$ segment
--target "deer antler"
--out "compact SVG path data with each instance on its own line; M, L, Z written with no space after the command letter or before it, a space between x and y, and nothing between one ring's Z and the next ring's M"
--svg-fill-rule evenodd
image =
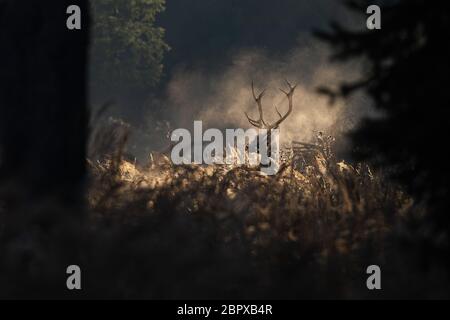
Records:
M275 106L275 108L280 118L280 119L276 121L276 122L269 126L268 125L269 129L273 129L278 127L291 113L293 108L293 95L297 85L293 86L290 84L288 80L285 80L287 84L289 87L289 91L287 92L282 89L280 89L288 98L289 104L289 108L287 113L283 116L281 114Z
M262 97L264 96L265 90L264 90L257 96L256 96L254 88L254 84L252 80L252 94L254 99L258 106L259 118L258 120L251 119L245 111L246 116L249 122L249 123L258 128L263 128L267 126L263 118L262 103Z
M293 108L293 95L297 85L293 86L286 80L285 81L289 87L289 91L287 92L282 89L280 89L288 98L289 104L289 108L287 113L283 117L275 105L276 111L280 118L275 123L271 124L266 123L263 116L262 103L262 98L266 90L263 90L257 97L254 90L254 84L252 80L252 95L258 106L259 118L257 121L249 117L245 111L245 114L250 124L260 129L264 128L269 130L277 128L291 113Z

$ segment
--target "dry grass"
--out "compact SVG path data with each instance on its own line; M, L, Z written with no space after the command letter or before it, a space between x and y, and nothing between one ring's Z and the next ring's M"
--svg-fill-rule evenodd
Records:
M321 137L316 145L295 144L292 149L283 151L281 169L276 176L264 176L257 168L229 165L195 165L173 166L167 157L155 153L148 164L140 165L122 155L127 133L115 128L115 134L105 134L115 141L105 157L94 151L89 162L90 180L87 196L88 202L87 219L81 219L78 209L60 207L51 201L38 207L29 205L9 216L19 226L16 233L13 223L8 234L0 230L0 297L77 298L203 298L252 298L352 298L447 297L448 272L429 263L424 269L424 255L436 256L417 233L413 233L408 225L416 213L423 212L400 188L364 164L351 165L338 160L333 151L333 139ZM76 295L64 289L66 266L74 263L81 265L83 272L83 290ZM374 263L382 268L382 291L369 291L366 287L366 267ZM419 222L419 234L424 229Z
M238 292L238 297L352 297L365 295L365 268L372 263L381 265L386 262L387 239L391 236L393 226L409 212L413 202L401 189L386 181L381 175L373 174L367 165L359 164L354 167L334 158L331 139L310 147L306 152L293 154L292 150L284 150L280 172L274 176L263 176L257 168L219 165L191 165L175 166L163 157L142 167L116 157L91 164L92 184L89 194L93 225L100 224L127 225L134 229L149 219L156 225L163 225L154 237L163 242L169 237L180 238L189 237L200 240L175 244L179 248L170 248L164 255L169 256L183 250L184 258L175 262L186 276L202 277L199 283L183 282L181 292L165 292L169 296L224 296ZM165 245L152 243L147 247L150 256L154 245ZM217 259L212 265L204 262L210 259ZM168 283L175 280L164 274ZM215 287L218 282L224 287Z

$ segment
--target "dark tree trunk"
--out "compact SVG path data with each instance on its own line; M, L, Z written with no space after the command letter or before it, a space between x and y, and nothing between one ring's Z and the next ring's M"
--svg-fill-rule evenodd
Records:
M69 294L65 286L65 270L69 264L82 264L81 258L85 248L83 187L86 170L85 154L88 116L86 87L88 42L88 0L0 0L0 208L0 297L40 298L63 297ZM82 30L67 30L67 7L75 4L81 8L82 20Z
M1 152L0 183L16 186L19 191L24 192L32 199L50 196L67 203L79 202L85 173L85 150L87 135L87 96L86 87L88 34L88 0L56 0L34 1L0 0L0 148ZM69 16L66 12L67 7L73 4L80 6L82 14L82 30L67 30L66 21Z

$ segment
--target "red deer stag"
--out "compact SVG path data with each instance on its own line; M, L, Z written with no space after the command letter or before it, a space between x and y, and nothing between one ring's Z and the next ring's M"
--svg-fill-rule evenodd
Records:
M276 106L275 107L276 112L279 116L279 119L273 123L269 124L264 118L263 114L262 101L265 91L264 89L258 96L255 93L254 84L252 80L252 94L255 101L258 107L259 119L255 120L249 117L249 116L245 111L245 114L250 124L259 129L263 129L267 130L267 140L264 142L267 143L268 149L268 156L271 157L271 138L272 130L278 129L281 123L291 114L293 107L293 96L297 85L293 86L286 80L285 80L289 88L289 91L279 90L287 96L289 105L287 113L282 116Z

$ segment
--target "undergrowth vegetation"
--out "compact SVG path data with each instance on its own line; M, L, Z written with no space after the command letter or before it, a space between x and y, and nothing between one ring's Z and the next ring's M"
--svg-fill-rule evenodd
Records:
M423 210L398 186L363 163L349 164L337 158L334 151L334 139L320 135L315 143L295 143L282 151L282 161L278 175L266 176L256 167L228 165L173 165L164 153L153 153L146 164L141 164L125 154L127 131L118 130L118 126L111 132L104 132L91 141L101 141L101 135L108 138L109 151L96 154L95 142L91 146L86 205L84 209L62 208L51 199L37 206L17 205L14 214L6 213L8 200L0 208L0 297L61 298L156 298L160 299L263 298L346 298L441 297L446 295L448 273L435 265L424 265L423 253L434 256L409 226L423 215ZM65 268L73 263L82 268L82 290L76 293L67 290ZM382 269L382 290L371 291L366 288L367 267L374 264ZM417 228L424 235L423 228Z
M120 151L96 161L89 162L91 171L91 185L88 198L93 226L101 229L106 225L127 227L138 244L128 248L148 264L132 267L151 276L142 294L157 297L226 297L259 298L356 297L369 295L366 286L366 267L372 264L385 265L394 227L403 219L407 219L414 201L397 186L385 179L381 173L373 173L366 164L358 163L353 166L337 159L333 151L333 139L320 136L316 144L299 143L283 150L282 164L277 175L269 176L263 174L255 167L226 165L173 165L165 154L152 154L147 164L140 165L131 160L124 160Z

